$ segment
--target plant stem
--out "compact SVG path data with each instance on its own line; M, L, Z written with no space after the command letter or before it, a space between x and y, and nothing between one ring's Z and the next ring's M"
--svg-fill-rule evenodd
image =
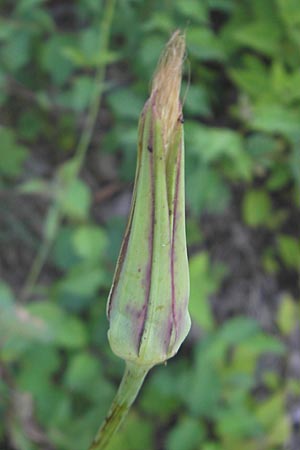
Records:
M91 141L92 136L104 89L104 82L106 67L105 62L100 64L96 74L92 96L87 118L87 124L82 134L78 144L74 158L78 161L78 171L82 165L88 148ZM106 53L109 45L109 41L110 33L114 12L116 0L106 0L106 6L101 24L101 42L99 52L102 53Z
M104 89L104 84L106 64L104 63L99 66L95 76L93 91L87 115L86 125L82 133L73 157L76 167L73 174L73 180L76 178L84 162L85 157L91 141ZM58 231L63 214L60 208L59 198L58 197L50 207L48 212L47 217L56 215L56 222L53 227L53 232L50 237L48 236L44 239L34 259L21 294L23 300L27 299L31 294L47 259ZM116 0L107 0L100 28L101 30L101 40L99 52L106 53L108 48L111 28L114 12Z
M137 395L150 368L151 367L143 367L127 363L126 365L125 371L117 393L113 401L110 409L108 415L99 429L94 440L88 450L103 450L106 448L114 434L122 423Z
M26 300L31 294L41 271L51 249L59 227L62 214L59 208L59 204L55 201L50 207L47 213L47 217L46 221L49 222L49 218L51 217L52 224L51 231L48 236L45 237L34 259L21 294L22 300Z

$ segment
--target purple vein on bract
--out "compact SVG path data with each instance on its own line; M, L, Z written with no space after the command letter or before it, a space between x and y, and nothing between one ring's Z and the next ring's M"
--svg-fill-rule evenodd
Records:
M155 197L154 174L154 157L156 156L152 150L151 152L147 152L150 159L149 170L150 170L151 194L151 207L150 216L151 222L150 231L148 237L148 251L149 249L148 262L144 281L145 291L145 301L142 308L142 323L141 321L138 337L138 355L140 352L147 316L149 309L149 305L151 290L151 282L153 263L153 251L155 220ZM147 150L149 146L153 150L153 120L150 127L149 140L147 146Z

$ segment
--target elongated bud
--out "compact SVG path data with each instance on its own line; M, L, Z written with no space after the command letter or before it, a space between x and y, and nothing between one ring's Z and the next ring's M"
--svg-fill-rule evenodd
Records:
M179 100L182 66L185 49L184 35L177 31L173 34L161 58L153 80L151 94L140 117L138 151L136 175L130 215L115 273L107 307L107 311L110 324L108 336L112 350L119 356L129 362L150 367L172 357L178 350L190 329L190 317L188 311L189 285L189 277L185 231L184 162L183 126L181 105Z

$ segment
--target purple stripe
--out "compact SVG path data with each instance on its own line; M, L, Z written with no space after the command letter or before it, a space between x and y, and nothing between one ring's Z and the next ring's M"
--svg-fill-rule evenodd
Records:
M182 143L180 140L180 150L178 153L177 165L178 169L176 177L175 191L174 196L174 202L173 223L172 232L171 255L171 284L172 306L172 317L173 323L175 330L175 339L177 339L178 331L178 327L176 313L176 303L175 280L175 272L174 268L175 258L175 236L177 224L177 218L178 220L177 214L178 200L179 188L179 184L181 173L181 163L180 165L181 160L182 146L181 148Z
M119 256L117 262L116 270L113 279L113 283L108 301L107 308L107 314L109 320L110 316L115 293L122 269L123 269L123 265L127 252L130 234L131 231L135 205L136 201L136 190L137 190L140 173L141 159L141 151L143 143L142 140L144 129L145 122L142 122L139 137L138 147L137 162L137 171L135 179L134 187L133 192L134 197L132 200L132 202L129 219L125 232ZM144 112L143 110L141 119L144 118Z
M128 245L132 222L132 217L126 231L126 233L123 240L121 249L119 257L117 262L117 266L116 271L114 275L112 288L110 294L108 301L107 310L107 315L110 320L110 316L113 302L114 296L123 266L124 261L127 253Z
M147 318L147 314L149 310L148 306L149 306L151 287L151 283L153 260L153 244L154 238L155 216L155 199L154 176L154 162L155 152L147 152L147 156L150 158L150 162L149 166L150 170L150 177L151 187L150 185L152 203L151 201L151 209L150 213L151 223L148 239L149 255L145 279L145 301L142 308L142 320L138 336L138 354L141 348L143 336L145 330L145 326ZM151 125L149 140L149 145L153 150L153 122Z

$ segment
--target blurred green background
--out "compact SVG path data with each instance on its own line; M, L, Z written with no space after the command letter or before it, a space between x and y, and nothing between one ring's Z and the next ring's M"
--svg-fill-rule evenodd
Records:
M187 50L183 88L186 150L187 230L190 257L192 330L177 356L166 365L152 370L127 421L110 446L110 450L300 450L300 311L299 302L300 234L300 0L116 0L17 0L0 0L0 32L0 450L85 450L110 405L123 371L123 363L111 353L106 336L108 326L105 305L127 217L135 170L137 121L148 94L151 77L162 48L176 27L186 30Z

